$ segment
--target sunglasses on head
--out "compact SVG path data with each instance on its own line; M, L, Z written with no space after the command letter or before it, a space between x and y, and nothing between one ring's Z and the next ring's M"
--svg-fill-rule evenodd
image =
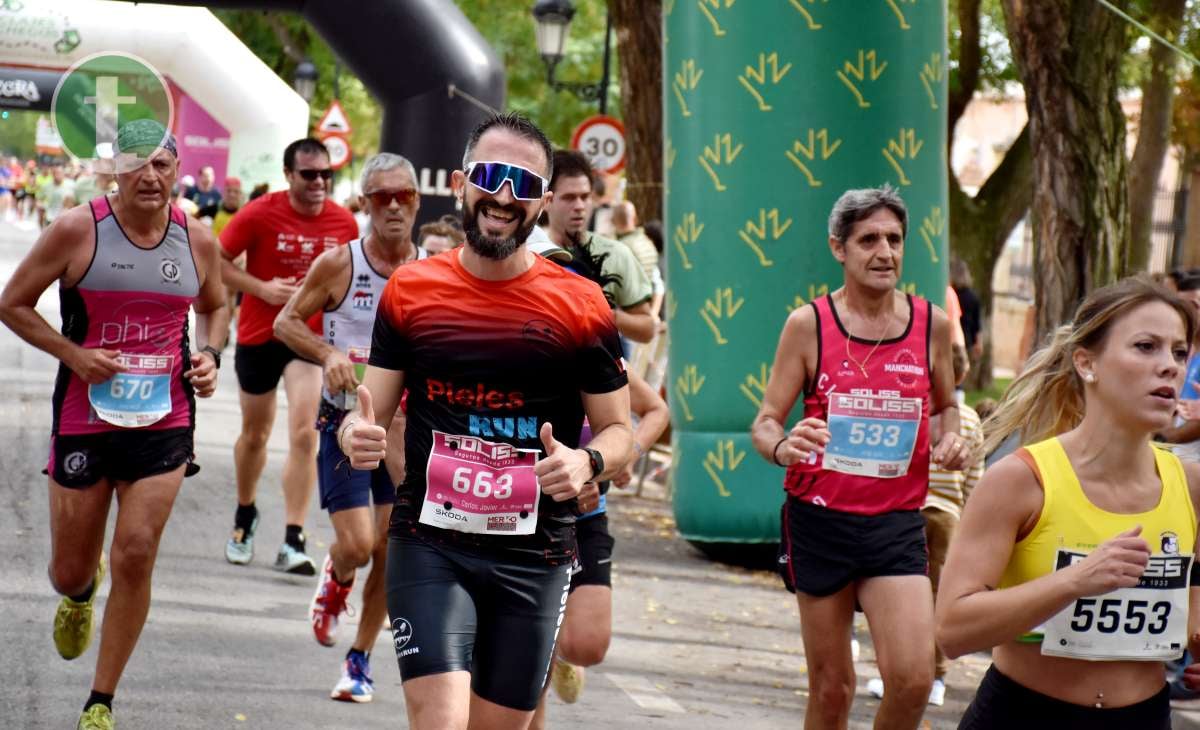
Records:
M503 162L489 161L477 161L469 164L466 171L467 180L476 187L490 194L497 194L507 180L514 198L526 201L537 201L544 195L548 186L548 181L540 175L518 165Z
M305 180L310 182L314 181L319 177L323 180L329 181L333 175L333 169L325 168L327 169L304 169L294 171Z
M379 190L363 194L377 207L386 207L390 206L393 199L402 206L411 204L416 198L417 190L411 189L390 190Z

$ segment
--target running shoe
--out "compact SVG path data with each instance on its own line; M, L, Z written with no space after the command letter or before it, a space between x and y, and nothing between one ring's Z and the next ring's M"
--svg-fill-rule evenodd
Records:
M77 730L114 730L115 726L115 722L110 709L104 705L100 704L93 704L82 713L77 724Z
M331 558L328 554L325 559L317 587L310 604L310 618L315 638L323 646L333 646L336 642L337 630L340 614L349 607L347 601L353 587L353 579L349 585L343 586L335 580Z
M873 697L881 699L884 695L884 684L882 678L870 678L866 685L868 693Z
M106 570L105 557L102 552L97 568L92 589L92 593L88 600L83 602L76 602L65 596L61 599L55 615L53 637L57 650L64 659L71 660L83 654L90 644L93 624L93 605L100 588Z
M372 701L374 689L370 669L368 656L358 652L351 652L345 660L341 678L329 696L334 700L361 703L366 703Z
M311 576L316 575L317 571L314 562L303 550L299 550L285 542L280 547L273 566L275 570L293 574Z
M940 707L944 705L946 688L943 678L936 678L933 682L928 700L928 704L933 706Z
M556 656L551 671L551 683L555 692L564 703L571 704L577 702L582 692L585 680L585 673L583 667L578 667Z
M239 565L245 565L250 563L253 557L254 536L258 523L258 518L256 515L248 531L236 526L225 548L225 556L228 562Z

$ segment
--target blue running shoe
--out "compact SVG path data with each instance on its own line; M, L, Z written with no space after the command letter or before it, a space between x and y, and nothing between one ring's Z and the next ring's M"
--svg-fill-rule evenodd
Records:
M368 655L355 651L351 651L346 658L341 678L329 696L334 700L361 703L372 702L374 688L370 671Z

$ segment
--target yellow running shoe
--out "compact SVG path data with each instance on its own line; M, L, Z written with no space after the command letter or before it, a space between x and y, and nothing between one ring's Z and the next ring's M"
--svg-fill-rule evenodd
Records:
M115 722L110 709L102 704L94 704L82 713L77 725L77 730L114 730L115 726Z
M555 692L564 703L572 704L578 701L583 689L585 677L584 669L567 662L557 655L554 660L551 672L551 683Z
M61 600L56 612L53 635L56 648L64 659L71 660L83 654L89 646L92 634L93 616L93 605L105 573L105 558L102 552L94 581L92 594L86 602L76 602L64 596ZM112 727L110 717L108 726L96 725L94 727ZM82 717L80 727L84 727Z

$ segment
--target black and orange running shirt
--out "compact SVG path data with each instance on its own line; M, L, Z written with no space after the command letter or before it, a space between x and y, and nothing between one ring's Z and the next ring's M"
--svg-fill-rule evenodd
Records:
M392 534L416 534L504 559L564 562L574 553L574 521L579 511L575 500L556 502L544 495L537 498L537 524L531 535L476 534L431 526L420 521L427 491L426 472L434 448L435 432L544 452L539 435L543 423L551 422L555 439L570 447L577 448L584 415L582 393L601 394L618 390L627 384L614 317L598 285L538 256L530 269L515 279L488 282L472 275L460 263L457 250L400 267L391 276L379 303L369 363L375 367L403 371L408 396L405 438L406 480L398 487L391 525Z

